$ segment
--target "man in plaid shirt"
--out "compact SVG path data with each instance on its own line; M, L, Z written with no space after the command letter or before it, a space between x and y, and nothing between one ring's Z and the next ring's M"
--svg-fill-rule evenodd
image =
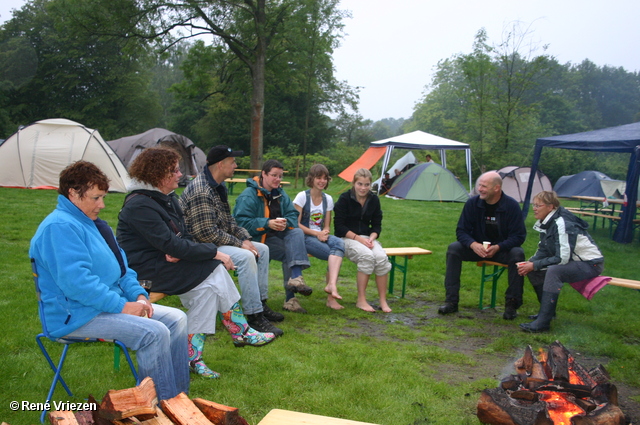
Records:
M267 305L269 264L269 248L264 244L251 241L251 237L246 229L238 226L230 210L225 179L232 177L237 166L235 158L243 155L243 151L235 151L224 145L212 147L207 156L207 166L187 187L180 198L180 202L189 231L197 242L213 243L218 246L218 250L229 255L236 267L241 294L242 305L249 325L260 332L271 332L280 336L284 332L271 323L284 320L284 315L274 311Z

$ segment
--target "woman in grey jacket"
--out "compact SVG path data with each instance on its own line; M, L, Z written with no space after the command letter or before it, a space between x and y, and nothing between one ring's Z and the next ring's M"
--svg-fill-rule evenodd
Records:
M533 322L520 324L523 330L529 332L543 332L549 330L551 321L555 314L558 297L564 282L575 282L596 277L602 273L604 261L602 254L587 231L589 225L583 220L561 206L555 192L551 191L542 191L535 196L532 204L536 221L533 229L540 233L540 240L537 251L531 259L518 265L518 274L527 275L535 290L540 304L540 309Z

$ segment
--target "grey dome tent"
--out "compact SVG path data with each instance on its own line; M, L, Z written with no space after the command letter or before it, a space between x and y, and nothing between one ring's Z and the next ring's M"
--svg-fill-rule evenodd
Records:
M463 202L467 202L469 195L457 178L448 170L436 163L422 163L410 169L397 178L387 195L391 197L413 200Z
M636 205L638 197L638 180L640 176L640 122L581 133L570 134L537 139L531 168L533 173L537 171L542 149L546 147L565 149L623 153L629 155L629 162L626 180L626 197L628 205ZM636 212L635 208L625 208L614 234L613 239L620 243L630 243L633 238L633 222ZM533 189L533 181L530 180L523 208L523 214L526 218L529 208L529 199Z
M0 186L12 187L53 189L58 187L60 172L75 161L82 160L92 162L106 174L110 181L110 191L125 192L130 179L125 167L119 158L102 138L97 130L87 128L81 124L67 119L58 118L38 121L20 129L0 146Z
M568 198L574 196L590 196L606 198L622 198L625 191L626 182L612 179L603 173L597 171L589 170L568 176L562 176L556 183L553 189L559 197L563 197Z
M206 163L206 156L202 150L195 145L193 141L186 137L161 128L154 128L143 133L109 141L107 143L115 152L125 165L128 168L131 163L141 151L147 148L157 146L167 146L173 148L181 154L180 168L184 176L181 181L181 184L186 184L186 182L198 174L203 168Z
M522 204L525 198L528 184L531 175L531 167L506 166L497 171L503 179L502 191ZM535 175L531 197L532 198L538 193L545 190L552 190L552 185L548 177L539 170Z

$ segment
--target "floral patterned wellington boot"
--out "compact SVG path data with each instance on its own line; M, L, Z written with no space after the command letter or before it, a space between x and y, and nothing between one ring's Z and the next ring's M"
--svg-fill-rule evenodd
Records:
M275 334L269 332L263 333L257 331L250 327L247 322L239 303L235 303L230 310L224 313L219 313L221 321L232 337L234 345L237 347L242 347L246 345L255 346L257 347L265 345L271 342L276 338Z
M188 354L190 370L195 373L206 378L214 379L220 377L220 374L212 370L206 365L202 359L202 353L206 334L200 333L198 334L188 334Z

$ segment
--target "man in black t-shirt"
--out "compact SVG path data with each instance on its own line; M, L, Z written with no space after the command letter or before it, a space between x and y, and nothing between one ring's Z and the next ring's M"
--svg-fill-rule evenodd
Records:
M509 285L505 295L505 310L502 318L512 321L517 315L517 310L522 304L524 278L517 273L516 263L524 260L524 252L521 247L526 237L526 230L521 210L517 201L502 192L502 180L498 172L487 172L478 178L477 187L478 195L468 200L463 209L456 229L457 241L449 245L446 260L445 288L446 292L445 304L438 309L439 314L453 313L458 311L461 268L463 261L474 261L491 260L502 263L508 264L508 275ZM486 248L483 242L491 242Z

